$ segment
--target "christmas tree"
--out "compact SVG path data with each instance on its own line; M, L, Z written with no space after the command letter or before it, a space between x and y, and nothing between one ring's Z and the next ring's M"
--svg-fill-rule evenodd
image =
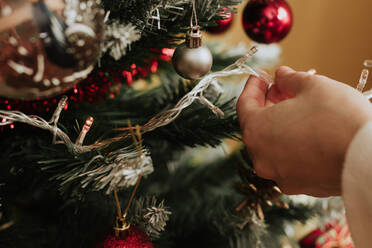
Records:
M181 60L173 62L181 75L192 80L181 78L170 63L174 51L188 36L185 49L199 49L201 27L210 27L234 13L239 0L101 0L65 0L59 9L48 1L31 2L24 0L12 6L11 1L1 1L2 18L11 18L12 8L32 4L35 13L31 21L49 37L40 42L51 67L74 71L72 80L55 76L50 81L45 75L58 73L52 70L45 70L44 79L39 79L44 85L35 93L26 85L27 77L32 74L32 80L37 81L36 75L27 71L26 63L10 63L5 51L0 65L18 69L19 77L5 77L10 72L2 68L2 80L23 83L0 93L5 97L0 100L0 120L2 127L0 134L0 247L223 247L279 247L281 238L285 234L285 226L296 221L304 221L316 213L315 207L301 203L281 194L274 182L262 179L255 175L249 156L244 153L241 144L236 148L240 130L235 110L236 99L241 85L232 83L231 77L219 84L219 78L258 73L253 69L268 62L266 57L253 55L257 48L242 48L220 49L214 44L209 44L214 60L211 73L196 71L201 68L190 67L187 71L179 71L188 66L185 54L181 54ZM62 43L55 28L60 27L62 36L70 34L68 17L79 19L75 8L82 12L83 19L90 23L95 35L80 23L74 27L84 34L76 33ZM25 34L19 32L16 41L1 27L2 50L24 41ZM226 140L234 140L235 148L226 145ZM63 18L57 18L60 9L64 12ZM65 81L68 92L59 86ZM88 56L75 60L83 52ZM41 57L32 54L38 64ZM202 59L193 55L194 62ZM72 40L77 47L69 47ZM24 97L34 97L26 102ZM12 33L18 28L11 27Z

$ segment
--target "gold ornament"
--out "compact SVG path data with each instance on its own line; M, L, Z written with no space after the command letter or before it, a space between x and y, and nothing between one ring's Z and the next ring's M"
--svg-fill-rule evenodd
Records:
M97 0L0 0L0 95L10 98L21 99L38 99L59 94L73 87L76 83L85 78L93 69L100 50L104 29L104 12L98 5Z

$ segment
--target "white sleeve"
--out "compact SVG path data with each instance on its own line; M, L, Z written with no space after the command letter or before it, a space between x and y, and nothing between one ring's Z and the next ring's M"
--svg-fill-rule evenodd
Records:
M342 178L343 196L350 230L356 248L368 248L372 247L372 164L372 122L369 122L358 131L350 145L346 154Z

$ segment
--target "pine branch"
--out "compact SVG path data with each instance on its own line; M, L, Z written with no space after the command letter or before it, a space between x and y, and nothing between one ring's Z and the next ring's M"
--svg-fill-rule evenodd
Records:
M70 155L64 146L51 146L48 140L33 137L34 141L40 145L25 146L20 153L11 153L14 162L17 157L22 158L20 162L22 164L26 161L47 171L52 180L58 180L61 184L61 189L64 193L82 196L84 191L105 189L109 184L107 178L113 169L117 170L119 165L117 161L119 157L125 157L126 150L121 149L130 145L130 141L117 142L109 146L79 155ZM167 126L162 127L144 135L145 144L154 155L161 157L170 150L174 153L182 150L185 146L208 145L214 146L219 144L221 139L227 137L235 137L234 135L239 129L236 121L235 106L234 101L230 101L219 103L219 96L215 96L214 102L225 112L227 118L221 119L216 116L207 108L199 104L195 104L183 112L175 122ZM105 132L109 135L115 132L107 131L107 127L116 127L118 123L127 123L129 119L133 125L141 125L146 115L158 108L162 110L171 107L164 99L179 99L189 89L181 83L178 87L165 85L153 90L147 94L139 96L133 91L128 95L133 97L119 98L103 105L103 111L98 107L90 112L101 125L90 131L90 138L95 137ZM140 104L144 102L143 109L132 107L130 103ZM148 99L157 99L153 105L144 104ZM128 111L121 114L123 105L128 107ZM158 145L159 141L165 142L160 150ZM17 139L13 138L12 142L15 146ZM169 96L165 98L157 98L156 96ZM84 112L84 107L78 110ZM110 114L104 109L111 110ZM101 117L98 113L105 113ZM65 130L69 133L73 130Z
M133 63L140 65L158 55L153 49L156 48L170 48L175 46L177 42L183 39L179 34L184 34L190 25L191 10L192 10L191 0L174 0L170 1L162 0L103 0L102 4L105 10L110 12L110 20L119 22L126 25L131 24L136 25L137 29L141 31L142 39L132 45L126 56L117 61L106 53L101 59L102 70L127 68ZM215 19L221 17L216 16L218 9L226 7L234 11L233 6L241 3L241 0L197 0L196 3L198 14L199 22L201 26L207 26L214 22Z
M93 107L89 104L77 107L70 107L68 114L64 113L59 124L60 128L73 140L79 135L80 128L70 123L82 123L87 116L93 115L95 119L95 124L86 139L86 143L91 144L117 135L113 128L126 127L129 121L134 125L142 125L157 113L171 108L186 94L192 89L194 85L186 83L173 74L166 71L160 71L159 75L163 82L161 86L149 91L136 91L130 88L123 88L121 95L114 99L107 100L104 104ZM21 168L32 165L36 168L42 167L52 179L57 179L61 184L62 191L69 195L84 195L84 191L103 189L107 184L98 185L100 180L96 181L90 172L98 171L105 166L109 168L116 159L112 155L121 156L123 147L128 147L131 143L125 140L92 150L92 152L76 155L69 154L64 146L50 146L50 136L46 135L36 136L26 132L24 137L16 138L17 133L13 134L9 139L13 146L5 156L12 158L12 163L17 165ZM175 121L168 125L144 134L145 145L150 151L156 165L163 166L186 147L192 147L200 145L217 146L223 138L236 138L239 128L235 111L235 100L223 100L220 95L211 89L205 92L205 96L225 113L225 118L219 118L203 105L195 103L183 111ZM97 187L88 187L94 180ZM30 141L27 145L23 144L25 139ZM109 170L104 170L108 177ZM21 147L21 152L16 152ZM26 166L23 161L27 161ZM15 162L18 158L19 162Z
M291 204L287 199L283 199L291 205L289 209L280 208L276 206L270 207L263 207L266 223L254 218L247 219L233 210L242 199L239 193L233 190L232 186L234 182L239 180L233 166L242 162L238 154L224 160L220 160L198 166L186 164L179 166L175 171L170 173L160 169L155 172L155 176L145 181L146 193L167 199L167 204L171 209L173 214L166 231L156 243L161 247L166 243L172 243L168 247L185 245L180 247L195 246L195 240L205 247L255 247L261 236L270 235L271 240L284 234L282 230L285 222L304 220L313 215L315 210L308 206ZM160 183L167 180L166 184Z
M161 199L165 199L172 212L170 219L165 231L161 235L159 240L154 241L155 247L196 247L200 245L207 247L232 247L236 248L255 247L258 237L270 237L271 244L283 234L283 227L285 222L303 220L316 210L304 205L290 203L290 209L275 208L263 208L266 218L266 224L254 220L243 229L239 228L240 224L246 220L232 211L243 197L233 190L232 183L239 179L234 170L234 165L241 162L238 156L228 158L197 166L188 164L179 165L173 173L164 167L157 168L153 175L143 182L139 189L138 194L154 195ZM114 200L100 193L88 193L83 202L70 198L63 200L56 193L57 185L51 186L44 174L34 168L29 168L9 181L7 185L17 187L19 191L7 192L1 192L7 200L8 210L17 211L19 216L12 228L0 233L0 244L6 247L18 247L22 244L26 247L50 247L50 243L56 248L69 247L88 248L97 243L100 237L104 238L108 230L112 228L115 218ZM129 192L121 191L119 196L124 206L128 198ZM29 185L31 178L38 179L28 188L23 186ZM41 238L34 242L35 235ZM37 208L37 213L29 210Z
M154 196L152 197L140 197L132 206L131 213L132 211L131 219L130 223L134 224L139 227L147 233L151 239L158 239L163 231L164 232L171 213L168 208L164 204L164 200L157 204L157 200Z

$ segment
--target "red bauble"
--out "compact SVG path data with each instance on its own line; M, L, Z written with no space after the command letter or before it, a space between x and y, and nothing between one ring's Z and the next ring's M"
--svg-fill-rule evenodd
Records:
M284 38L288 34L291 29L293 22L293 17L291 9L287 2L284 0L251 0L247 5L244 10L243 15L243 26L245 31L250 38L256 42L270 44L268 43L278 42Z
M217 15L223 19L215 20L216 26L207 27L206 30L208 32L214 34L219 34L224 32L228 30L232 24L234 15L233 14L229 8L223 8L218 11L221 12Z
M299 241L300 247L303 248L314 248L315 241L321 236L325 234L326 232L326 231L319 228L310 233L305 237Z
M128 235L124 240L122 239L118 239L117 240L115 236L109 236L106 240L103 247L106 248L152 248L154 247L150 239L145 232L144 232L138 228L133 226L131 226L128 231Z
M312 248L333 247L354 248L346 218L341 219L333 221L326 224L324 228L315 230L302 239L300 240L299 244L301 248Z

